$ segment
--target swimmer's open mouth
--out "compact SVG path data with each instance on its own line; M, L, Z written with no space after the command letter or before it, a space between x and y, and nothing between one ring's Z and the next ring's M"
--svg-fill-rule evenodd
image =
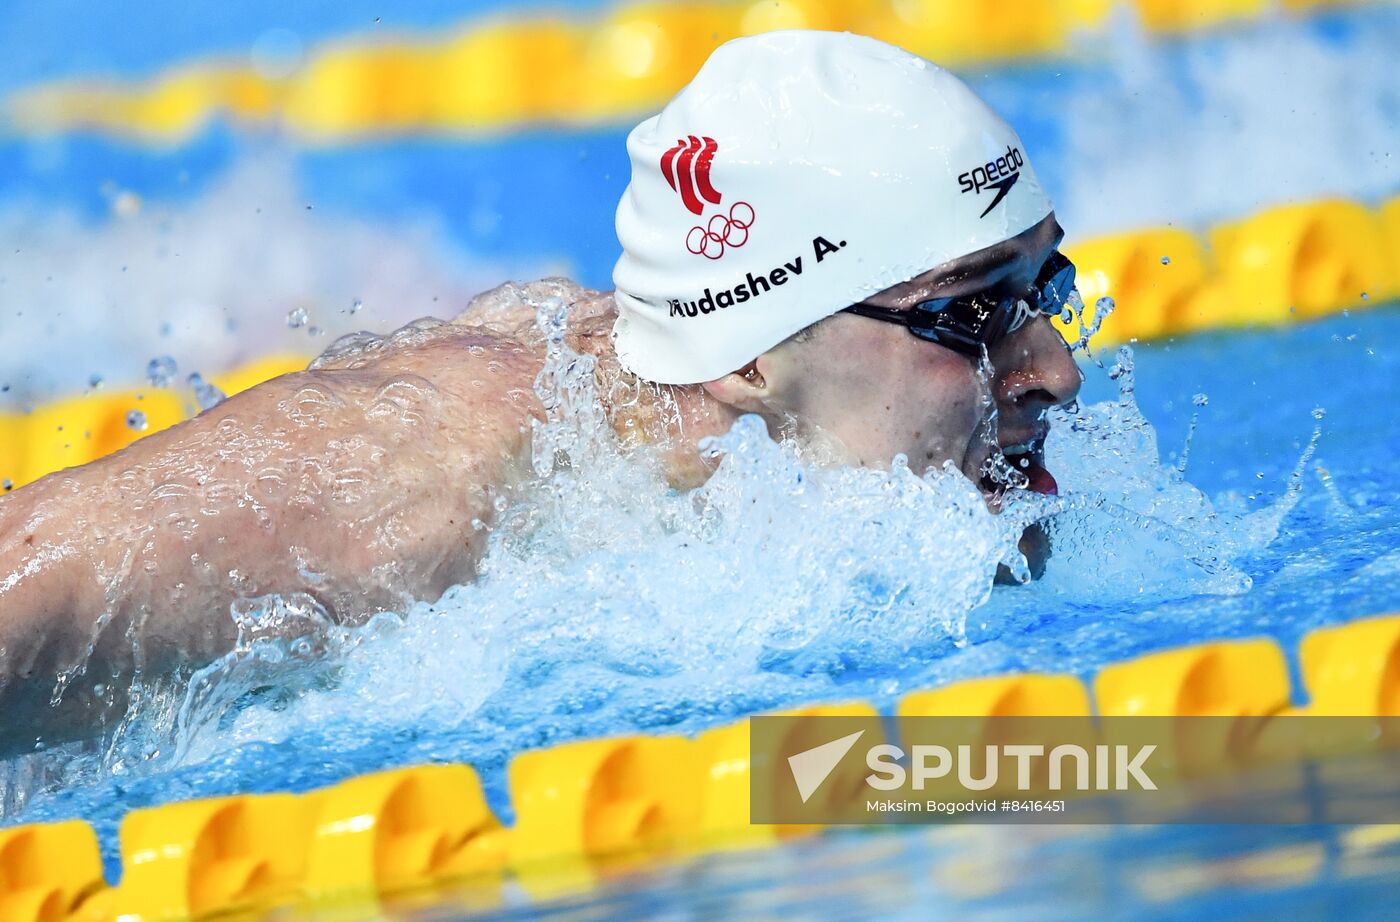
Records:
M1004 472L1008 469L1017 472L1026 478L1025 489L1047 495L1058 495L1058 484L1054 477L1044 465L1044 434L1030 440L1002 446L1001 453L1006 465L999 465L1001 472L997 471L989 464L983 464L984 471L979 481L979 487L990 502L996 501L1009 487Z
M1040 431L1030 439L1001 445L1001 464L984 464L984 474L978 482L990 509L999 510L1006 491L1013 486L1021 487L1029 491L1053 496L1058 494L1058 485L1055 478L1044 465L1044 449L1045 431ZM1050 537L1038 522L1027 527L1018 542L1018 547L1025 558L1028 572L1031 578L1038 579L1044 574L1051 551ZM1020 582L1003 563L998 566L996 581L1005 584ZM1020 477L1012 476L1013 484L1007 483L1009 471L1018 472Z
M1058 495L1058 486L1057 481L1044 465L1044 441L1043 437L1032 443L1010 446L1003 449L1003 455L1012 468L1026 476L1028 480L1027 490L1047 495Z

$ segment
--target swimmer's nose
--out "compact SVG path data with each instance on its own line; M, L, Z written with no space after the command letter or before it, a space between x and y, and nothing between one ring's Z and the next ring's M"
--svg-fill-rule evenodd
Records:
M1039 414L1053 406L1064 406L1075 400L1080 391L1083 378L1065 342L1048 320L1040 319L1023 327L1003 340L992 360L996 373L995 387L997 401L1031 414Z

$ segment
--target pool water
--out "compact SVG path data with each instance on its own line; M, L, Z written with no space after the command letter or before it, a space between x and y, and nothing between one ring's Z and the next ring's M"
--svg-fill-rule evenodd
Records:
M669 493L645 457L625 460L598 431L584 380L562 355L555 366L561 411L538 436L542 459L560 449L576 463L511 496L478 582L354 629L331 624L306 597L269 597L247 611L245 640L223 660L173 677L145 679L128 722L103 740L0 762L0 825L82 817L98 829L110 879L117 879L117 826L127 810L206 795L310 789L375 769L448 759L472 763L502 819L511 820L504 767L515 753L573 739L639 732L695 732L758 711L820 701L867 699L888 710L903 693L969 677L1031 670L1092 675L1101 665L1157 649L1226 637L1277 637L1288 651L1311 628L1400 609L1400 348L1400 309L1380 305L1296 327L1211 334L1080 357L1087 380L1078 411L1056 417L1047 455L1063 497L1022 500L997 519L958 477L824 469L746 423L713 447L727 458L714 480L694 496ZM5 409L82 390L92 375L130 381L158 354L206 374L270 349L314 353L341 332L448 313L493 279L553 271L605 285L616 253L611 213L627 177L621 124L578 131L535 130L492 140L388 138L344 148L304 149L219 126L180 148L147 149L100 137L0 138L0 271L7 336L0 343ZM1204 225L1287 199L1393 196L1400 104L1392 69L1400 8L1379 4L1303 20L1273 19L1174 41L1154 41L1126 22L1077 48L1073 57L966 76L1021 132L1073 238L1144 224ZM1320 827L1056 828L836 832L789 846L638 870L543 908L510 889L501 917L900 917L1365 917L1387 911L1397 882L1395 846ZM1032 585L991 588L998 563L1015 564L1013 523L1044 517L1057 545L1045 577ZM481 897L447 895L409 915L453 919ZM141 212L113 220L111 177L147 201ZM285 316L311 301L316 323L287 327Z
M1103 664L1159 648L1218 638L1269 636L1291 643L1311 628L1400 608L1400 420L1390 404L1400 381L1400 313L1391 304L1285 329L1214 334L1080 357L1087 381L1077 409L1055 417L1046 460L1063 488L1059 501L1033 497L993 517L967 482L954 475L821 468L771 440L750 420L711 447L726 456L712 482L692 496L667 492L645 458L626 460L597 427L586 368L558 355L552 368L561 409L537 435L540 458L564 451L575 461L510 499L478 582L354 629L332 625L304 597L269 597L251 614L245 643L209 668L146 686L130 721L100 745L41 753L0 766L0 822L17 823L83 817L97 828L114 879L117 822L130 809L199 796L312 788L375 769L440 760L468 761L479 770L494 808L509 822L503 767L514 753L566 740L638 732L693 732L764 709L859 697L887 708L903 693L967 677L1026 670L1090 674ZM703 906L809 907L816 891L796 883L800 868L839 866L820 905L828 917L862 917L873 899L917 913L941 892L926 878L939 863L962 858L962 841L917 832L845 835L786 849L631 877L571 907L592 918L607 904L704 916ZM1156 865L1243 847L1316 846L1335 864L1335 830L1171 828L1013 836L988 828L966 840L1021 861L987 864L1010 882L984 909L1067 875L1093 875L1094 889L1056 892L1113 907L1121 880ZM997 563L1014 560L1014 519L1048 515L1057 550L1042 581L992 589ZM1367 876L1326 885L1284 881L1321 907L1372 886Z
M704 919L781 918L840 920L990 919L1031 920L1233 918L1237 919L1393 919L1392 896L1400 875L1400 849L1393 842L1373 848L1362 837L1328 827L1091 827L931 828L874 833L842 831L777 849L706 856L688 864L637 872L606 881L587 893L539 907L510 890L494 896L498 903L483 908L449 892L435 905L401 916L420 921L460 918L468 905L473 917L504 919L594 920L628 918Z

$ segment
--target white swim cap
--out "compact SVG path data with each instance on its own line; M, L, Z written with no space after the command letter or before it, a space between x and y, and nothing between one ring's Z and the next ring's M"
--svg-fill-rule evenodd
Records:
M870 295L1029 229L1053 210L1014 131L952 74L918 57L874 39L841 32L785 31L734 40L716 49L692 82L657 115L634 128L627 140L633 175L617 209L616 226L623 251L614 271L617 304L616 347L622 365L642 379L682 385L712 380L738 369L798 331Z

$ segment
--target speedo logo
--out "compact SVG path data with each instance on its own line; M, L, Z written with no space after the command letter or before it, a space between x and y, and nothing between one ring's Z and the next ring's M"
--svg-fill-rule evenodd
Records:
M1009 145L1005 155L963 173L957 178L963 194L971 192L980 195L984 189L996 190L996 194L978 218L984 217L1002 201L1019 178L1025 160L1020 150Z

